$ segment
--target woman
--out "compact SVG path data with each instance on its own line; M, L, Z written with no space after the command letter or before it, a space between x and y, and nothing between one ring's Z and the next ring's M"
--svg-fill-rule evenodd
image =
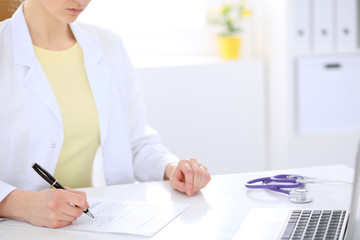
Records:
M96 149L101 146L103 153L106 184L128 183L137 180L144 181L165 179L170 181L170 185L176 190L192 195L207 185L210 180L210 175L206 168L194 159L184 159L180 161L160 144L158 135L147 126L144 113L143 95L135 72L125 52L120 38L108 30L74 22L91 0L25 0L15 13L11 19L0 23L0 210L0 217L14 217L23 219L35 225L56 228L68 225L75 221L89 205L84 192L69 189L65 190L49 189L47 183L31 169L32 162L37 162L54 175L62 184L72 188L91 186L91 172Z

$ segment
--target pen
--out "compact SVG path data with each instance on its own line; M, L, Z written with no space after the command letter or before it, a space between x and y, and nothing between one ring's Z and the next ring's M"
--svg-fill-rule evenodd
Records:
M58 189L62 189L66 190L53 176L38 164L37 163L33 163L32 168L46 181L51 185ZM94 218L94 217L88 209L85 209L87 210L82 212L84 213L90 217Z

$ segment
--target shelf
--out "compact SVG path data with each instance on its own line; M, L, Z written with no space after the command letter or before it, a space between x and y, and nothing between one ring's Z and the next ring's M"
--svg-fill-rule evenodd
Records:
M329 57L346 56L356 56L360 55L360 49L358 50L342 52L318 52L296 53L292 53L292 56L296 58L299 57L316 57L314 58L321 57Z

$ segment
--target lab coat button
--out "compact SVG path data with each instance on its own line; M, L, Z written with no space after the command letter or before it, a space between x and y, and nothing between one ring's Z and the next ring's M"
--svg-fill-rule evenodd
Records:
M56 144L54 142L52 145L53 150L55 147L56 149Z

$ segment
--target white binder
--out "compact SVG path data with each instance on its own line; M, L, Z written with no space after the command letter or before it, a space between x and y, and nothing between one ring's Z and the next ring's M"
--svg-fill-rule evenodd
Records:
M317 52L329 52L335 49L334 42L335 44L335 18L334 14L335 10L335 0L313 0L313 29L314 51Z
M292 21L293 25L291 29L291 35L293 46L293 50L296 52L307 52L311 50L311 33L310 29L311 21L311 13L310 0L292 0Z
M358 40L357 42L358 37L357 20L357 0L336 0L336 28L335 32L336 38L336 49L340 51L356 50L358 46Z

